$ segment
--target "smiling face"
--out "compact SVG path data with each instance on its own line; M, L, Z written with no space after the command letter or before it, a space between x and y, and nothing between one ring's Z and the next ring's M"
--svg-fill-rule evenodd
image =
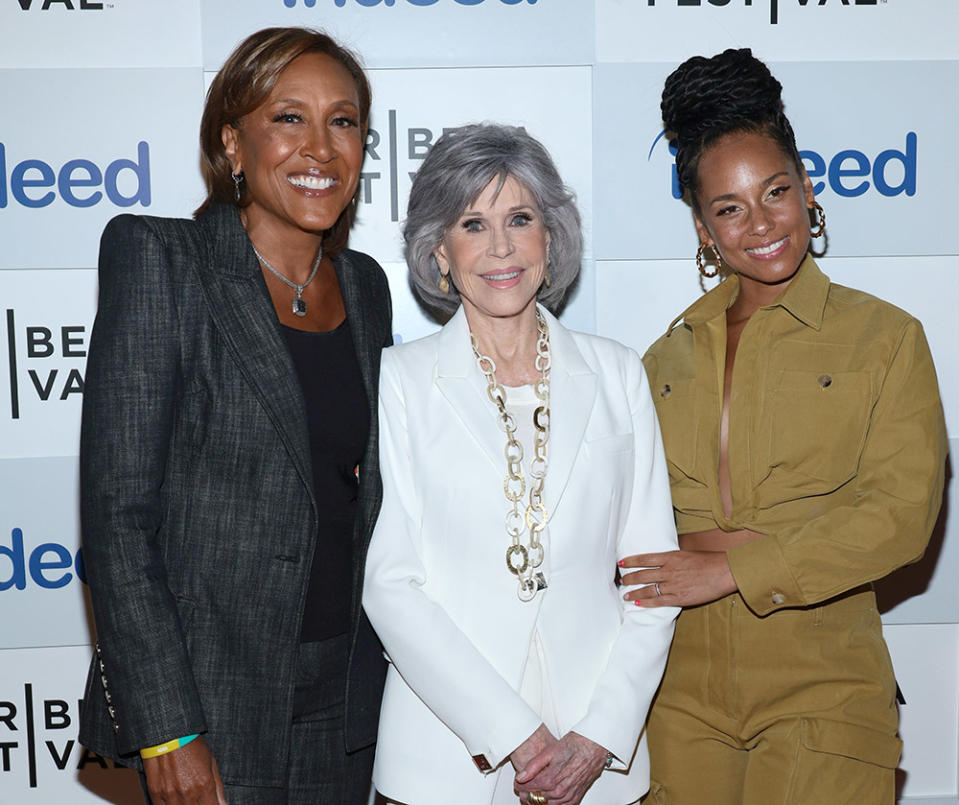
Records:
M498 178L494 178L447 232L434 254L442 273L450 276L461 297L468 320L474 328L480 318L488 320L516 317L533 310L537 293L544 279L548 258L549 234L538 206L527 190L513 176L508 176L500 189Z
M235 173L245 173L248 204L241 212L248 232L258 231L260 238L283 238L300 231L318 235L333 226L356 192L363 155L358 95L354 79L345 67L329 55L311 51L298 57L283 70L270 93L262 104L240 120L237 126L224 126L220 135Z
M808 209L814 201L812 185L805 171L800 174L794 162L773 139L760 133L746 132L726 135L702 154L698 167L699 190L697 196L699 210L694 217L701 242L717 247L723 259L740 277L741 287L745 293L751 286L757 290L781 292L795 274L808 249L810 237Z

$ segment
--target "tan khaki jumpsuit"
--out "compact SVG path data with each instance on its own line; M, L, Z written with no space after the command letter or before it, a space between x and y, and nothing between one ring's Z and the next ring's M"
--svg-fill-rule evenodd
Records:
M649 733L652 785L646 803L686 805L891 805L901 745L897 735L896 685L870 583L922 556L940 507L947 442L935 371L920 323L901 310L867 294L832 284L808 256L782 296L753 314L742 335L735 361L729 410L729 462L733 513L725 517L718 485L719 438L725 361L726 310L736 298L739 279L731 277L687 309L643 357L664 437L678 532L751 529L767 536L726 551L739 592L681 613L661 691L651 710Z

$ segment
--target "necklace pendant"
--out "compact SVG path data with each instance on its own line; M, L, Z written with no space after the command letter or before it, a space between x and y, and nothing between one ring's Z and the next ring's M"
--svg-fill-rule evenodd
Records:
M518 584L517 593L519 599L524 603L532 600L540 590L546 589L548 585L543 572L536 572L530 577L520 579Z
M292 300L292 310L293 314L299 317L306 317L307 306L305 300L298 296Z

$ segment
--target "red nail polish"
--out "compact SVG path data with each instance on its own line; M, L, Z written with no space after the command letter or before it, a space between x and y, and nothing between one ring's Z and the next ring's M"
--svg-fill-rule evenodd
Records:
M637 606L643 606L643 604L641 600L638 599L634 601L634 604Z
M618 566L620 567L624 567L625 565L625 560L619 560L618 562Z

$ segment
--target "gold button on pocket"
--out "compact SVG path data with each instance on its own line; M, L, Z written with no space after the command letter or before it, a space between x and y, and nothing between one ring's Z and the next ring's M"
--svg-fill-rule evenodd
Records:
M832 377L828 374L820 374L817 380L819 385L822 389L826 389L832 385Z

